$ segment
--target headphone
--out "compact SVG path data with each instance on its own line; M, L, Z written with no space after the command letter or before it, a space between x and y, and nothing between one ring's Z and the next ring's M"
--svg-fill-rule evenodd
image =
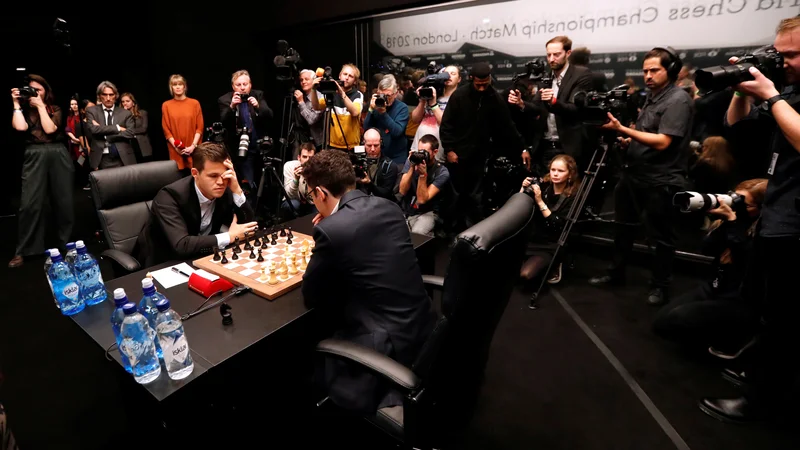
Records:
M384 159L381 165L380 170L385 177L387 175L390 168L389 165L393 163L387 159ZM378 133L380 137L380 141L381 149L382 150L383 143L382 134L377 128L373 127L364 131L364 136L368 130L374 130ZM360 143L365 146L365 141L363 135Z
M683 65L682 61L675 50L671 47L657 47L652 50L660 50L665 52L669 55L670 61L668 67L666 67L669 79L673 80L677 79L679 73Z
M365 145L364 135L365 136L367 131L373 130L377 132L380 138L380 143L382 148L383 142L382 135L381 131L377 128L376 127L372 127L369 129L365 130L363 135L362 136L361 141L361 145Z

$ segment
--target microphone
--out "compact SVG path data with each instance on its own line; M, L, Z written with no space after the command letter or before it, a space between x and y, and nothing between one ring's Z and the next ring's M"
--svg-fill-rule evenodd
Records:
M324 76L325 72L324 68L318 67L315 72L315 76L317 77L321 77Z

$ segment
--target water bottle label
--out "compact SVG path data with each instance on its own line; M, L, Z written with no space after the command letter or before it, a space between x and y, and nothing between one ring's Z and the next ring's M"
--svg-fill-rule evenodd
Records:
M80 292L79 286L75 282L65 285L62 291L63 296L74 301L78 299Z
M189 354L189 347L185 335L181 336L172 343L169 338L161 340L161 344L166 363L168 364L173 361L182 364L185 362Z

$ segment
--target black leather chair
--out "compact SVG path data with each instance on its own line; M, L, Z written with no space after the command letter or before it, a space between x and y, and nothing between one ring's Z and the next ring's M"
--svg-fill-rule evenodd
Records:
M157 161L103 170L93 171L89 176L92 195L105 239L109 247L100 255L113 261L115 275L133 272L142 269L140 262L132 255L137 239L150 217L150 209L152 201L161 188L182 178L175 161Z
M369 422L392 437L405 448L431 448L433 439L438 431L431 428L441 426L441 418L448 415L440 410L434 414L437 419L422 419L432 415L430 406L435 403L446 410L458 411L459 396L470 395L471 388L479 386L488 358L490 345L497 325L508 303L514 283L518 277L526 241L534 212L534 200L522 193L513 196L494 214L459 235L453 248L445 277L425 276L424 283L442 289L442 316L412 367L406 367L384 355L362 346L338 339L328 339L318 343L317 350L322 355L348 361L364 368L379 376L404 395L404 405L379 410L376 414L364 418Z

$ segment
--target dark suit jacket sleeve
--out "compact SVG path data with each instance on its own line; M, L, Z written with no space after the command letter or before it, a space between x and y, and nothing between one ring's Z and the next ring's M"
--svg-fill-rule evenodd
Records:
M496 96L499 106L499 113L496 119L495 136L499 138L498 141L502 142L504 139L508 146L508 150L512 153L521 153L525 146L521 135L515 125L510 112L507 101L502 98L498 92Z
M126 113L123 123L119 126L126 129L124 131L120 131L115 134L108 136L108 141L111 142L127 141L135 138L134 127L135 129L135 121L131 113L126 111L127 115Z
M381 174L373 185L374 190L373 191L374 195L394 201L394 197L393 193L398 174L397 166L393 163L389 164L385 175Z
M334 298L338 271L333 246L329 237L321 226L315 226L314 231L315 245L312 252L312 256L303 277L302 293L307 308L322 307L326 306L325 301Z
M273 119L273 112L269 106L266 100L262 91L258 91L256 96L259 105L258 110L258 117L264 120Z
M162 189L157 195L152 204L152 211L153 217L156 223L161 229L166 237L167 241L174 251L180 257L190 257L202 252L202 249L209 249L216 245L217 241L215 235L193 236L189 234L188 229L180 210L180 206L177 199L166 189Z
M139 120L134 120L134 124L139 126L135 126L131 129L135 135L141 135L147 133L148 125L148 117L147 112L142 110L140 113L141 116Z
M573 119L577 120L578 116L578 108L572 101L572 99L577 92L582 91L588 92L592 90L593 86L593 82L591 72L587 70L582 73L576 81L574 88L573 88L569 99L558 99L555 104L548 104L546 105L549 109L553 113L567 119Z
M458 126L460 122L459 114L461 114L463 108L461 105L462 101L460 100L461 96L456 92L451 97L444 112L440 127L440 132L441 148L446 152L458 150L453 147L457 141Z
M98 109L95 107L91 107L86 111L87 117L86 128L91 132L93 136L100 137L104 137L110 135L114 135L119 133L116 125L105 125L105 119L100 111L100 117L98 117ZM95 125L94 122L96 122L102 125Z
M224 124L225 129L230 129L235 127L235 111L231 109L230 104L232 100L232 94L228 93L218 98L218 105L220 113L220 121Z
M245 223L250 222L255 220L255 214L249 202L245 201L240 208L236 206L231 193L231 203L234 208L237 215L237 219L238 223Z

